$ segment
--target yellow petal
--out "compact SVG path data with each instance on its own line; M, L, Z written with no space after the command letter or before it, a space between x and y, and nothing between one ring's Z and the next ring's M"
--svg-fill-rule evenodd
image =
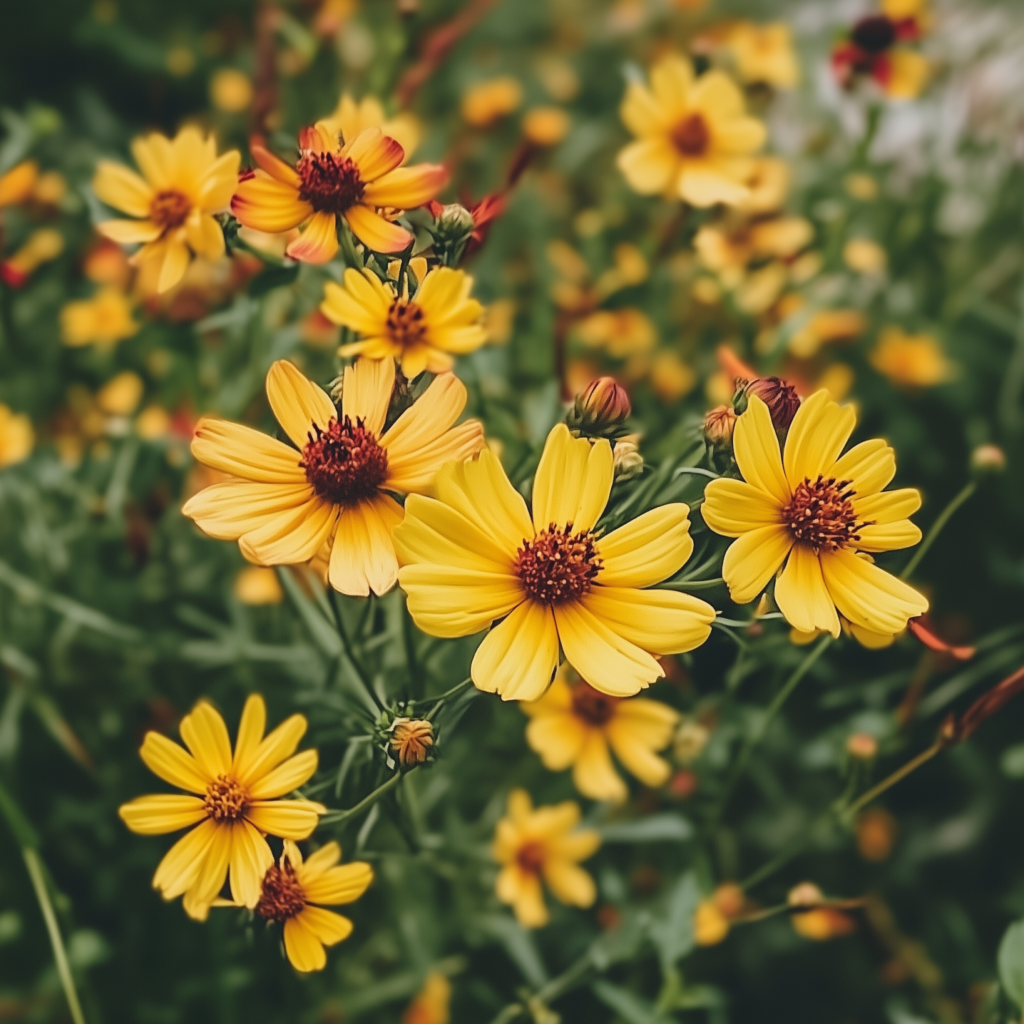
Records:
M663 133L670 127L658 102L647 87L637 82L630 82L627 86L626 92L620 108L620 115L625 126L632 134L642 137Z
M785 567L775 583L775 599L786 620L798 631L807 633L819 630L829 631L836 638L840 633L840 626L834 603L824 582L819 558L810 547L797 543L792 549Z
M617 703L613 721L617 723L617 727L629 732L636 740L653 750L661 750L669 744L681 716L674 708L655 700L637 697Z
M303 873L301 880L307 901L313 903L330 905L347 904L357 899L366 891L373 879L373 871L370 865L362 862L354 862L349 864L333 866L312 878Z
M572 765L580 755L590 731L582 721L571 713L561 713L534 717L526 727L526 739L528 744L540 757L545 767L551 771L563 771ZM531 705L524 702L523 708Z
M894 450L882 439L872 439L854 446L837 461L830 472L838 480L851 480L855 489L858 502L870 495L876 494L889 484L895 475L896 467Z
M910 586L847 549L821 555L821 564L826 586L839 612L852 623L875 633L894 635L905 628L908 619L923 614L928 608L928 601Z
M326 954L323 945L303 922L301 914L286 920L283 931L286 954L293 967L300 972L306 973L322 969L326 964Z
M196 209L189 217L185 225L186 237L189 245L195 253L211 261L221 258L225 251L225 244L223 232L219 223L211 216Z
M249 480L265 483L302 485L307 482L304 470L298 466L302 455L283 443L248 427L211 417L202 417L197 424L191 446L192 453L197 460L212 468Z
M414 236L403 228L386 220L368 206L357 204L345 212L344 216L354 235L372 251L385 254L403 252L414 240Z
M856 414L852 406L841 407L832 400L828 391L823 389L803 401L792 422L786 440L784 459L785 474L792 489L805 480L815 481L820 475L831 478L835 473L834 466L856 423Z
M223 717L206 700L199 701L192 711L181 720L180 727L182 738L205 773L214 777L230 772L232 757L230 741Z
M433 199L447 181L448 173L442 165L420 164L393 170L365 187L363 198L365 202L375 206L406 210L421 206Z
M617 587L595 586L581 599L581 604L616 634L646 651L657 654L679 653L691 650L702 644L709 635L716 613L709 604L694 596L667 590L643 590Z
M640 195L656 195L666 192L675 180L679 172L681 161L678 153L666 138L658 136L653 136L630 143L618 154L617 165L631 187Z
M689 95L689 104L691 108L705 114L712 123L737 117L743 114L745 105L742 92L730 77L718 69L712 69L697 78L694 83Z
M343 278L343 287L330 281L325 284L325 297L320 309L329 320L364 335L385 335L388 312L394 297L393 290L383 284L375 274L368 270L359 271L353 268L347 268Z
M593 855L601 845L600 835L595 831L586 829L555 836L548 840L548 847L553 855L565 860L574 861L584 860Z
M331 420L337 418L337 410L331 398L318 386L306 378L294 364L286 360L277 360L271 366L266 379L267 396L275 416L293 443L301 450L314 435L313 424L325 432Z
M131 144L132 155L146 180L155 190L167 188L171 183L171 175L175 167L169 139L158 133L152 133L148 136L135 138Z
M791 535L784 527L770 526L756 529L744 534L730 545L723 562L723 577L729 589L732 600L738 604L747 604L761 593L782 564L793 543Z
M597 552L603 563L597 578L602 586L631 587L646 587L672 576L686 562L693 550L693 542L689 535L690 524L688 505L675 503L651 510L599 539L597 543Z
M237 540L245 533L264 527L281 515L316 501L312 487L307 484L296 485L270 484L238 480L231 480L209 486L192 497L182 508L182 513L193 519L202 530L212 537L222 540Z
M143 761L157 776L175 786L192 793L203 794L215 776L209 772L190 754L179 745L159 733L148 731L139 753Z
M314 211L311 205L300 197L298 188L278 181L263 172L256 172L252 178L239 182L230 204L232 213L245 226L257 231L273 234L280 234L291 230L312 216Z
M165 899L170 900L183 893L192 885L204 867L207 854L216 835L223 828L208 818L176 842L161 860L153 879L153 887L161 891Z
M395 367L392 359L376 360L361 358L352 366L345 368L342 392L342 410L354 423L361 420L365 428L378 438L383 429L392 392L395 375Z
M197 199L203 210L208 213L217 213L228 209L238 183L238 172L241 156L237 150L231 150L222 155L206 169Z
M238 729L232 764L232 773L235 778L240 780L247 777L247 772L254 759L263 739L266 725L266 705L261 695L253 694L246 699Z
M272 800L293 792L307 782L317 770L318 762L318 753L314 748L292 756L277 767L254 782L249 788L249 795L254 800Z
M364 183L372 182L400 166L406 156L402 147L395 139L385 136L379 127L373 126L364 129L348 142L345 147L345 155L355 163L359 172L359 176ZM392 203L375 203L375 205L397 205Z
M574 532L587 531L593 528L606 505L613 477L613 462L610 445L603 439L592 444L584 438L573 438L565 424L558 424L549 433L534 480L532 499L534 528L539 532L553 524L560 529L571 523Z
M918 544L922 537L922 532L917 526L908 520L901 520L890 523L883 523L861 527L858 532L859 540L855 543L858 550L870 552L879 552L906 548Z
M414 564L403 566L399 572L399 583L406 593L408 609L418 627L430 635L448 638L471 635L485 629L494 621L508 614L523 601L524 595L517 578L507 574L488 573L434 564Z
M596 887L592 877L584 870L575 864L559 859L549 859L543 867L544 878L553 895L563 903L584 908L592 905L596 898Z
M890 524L907 518L921 507L921 496L919 490L912 488L905 488L889 492L870 494L862 498L858 489L852 501L858 520L874 524Z
M710 482L705 489L705 500L700 510L700 514L709 527L719 534L730 537L738 537L751 530L780 523L780 507L763 490L743 481L732 479L722 478Z
M733 156L745 156L755 152L763 146L767 137L767 131L763 122L751 117L738 117L723 121L718 121L712 125L712 146L715 152Z
M242 536L239 543L243 554L248 560L261 565L296 564L308 561L314 557L333 534L338 517L338 507L317 498L295 509L284 512Z
M558 637L550 609L546 606L527 600L514 609L501 623L490 631L478 648L471 664L471 675L475 686L481 690L500 694L503 700L532 700L538 698L549 685L558 662Z
M163 257L157 283L157 292L161 294L168 291L180 282L185 273L191 258L188 247L181 241L173 237L166 239L163 243Z
M253 801L246 813L246 819L263 833L297 841L308 838L316 828L320 814L326 813L326 808L312 801L302 800L273 800L271 801Z
M232 897L237 903L250 909L254 908L260 899L262 891L262 881L267 870L273 863L273 855L265 839L251 824L243 819L231 825L230 876L230 885Z
M338 246L336 217L333 213L317 212L310 219L298 238L288 244L285 255L292 259L318 265L330 262L338 252Z
M160 237L164 229L148 220L111 220L97 224L97 230L105 237L119 244L130 244L150 242Z
M423 394L396 421L384 435L381 442L388 452L390 471L394 472L393 466L398 464L401 472L419 450L434 443L454 425L465 407L467 399L467 392L464 384L452 373L445 373L435 378Z
M303 926L307 929L322 943L327 946L336 944L342 941L350 935L353 929L353 924L349 919L337 913L312 906L306 906L297 916L301 919Z
M658 103L670 123L674 121L689 108L694 81L693 66L689 59L676 53L669 53L655 64L650 73L651 88Z
M665 674L652 656L619 635L580 603L567 603L553 607L559 638L568 661L591 686L612 696L630 696Z
M696 163L684 163L679 174L678 193L683 200L698 208L705 208L721 203L728 205L735 205L749 198L749 191L743 183L744 175L738 170L733 168L725 161L707 161Z
M113 208L138 218L148 217L154 192L151 186L137 174L125 166L106 160L102 160L97 163L96 171L92 183L92 190L100 201Z
M293 714L266 736L251 753L246 756L244 764L238 759L237 778L242 787L250 787L270 773L280 764L293 755L307 728L307 720L302 714Z
M513 563L507 552L497 545L491 537L454 508L439 501L413 494L406 502L404 521L395 530L393 536L400 562L405 565L426 563L459 569L509 576L513 575Z
M607 742L604 734L599 729L591 729L586 735L585 741L575 762L573 772L574 784L579 792L591 799L619 803L625 800L628 795L628 789L612 764Z
M197 824L206 817L203 802L198 796L164 795L142 796L121 806L118 813L129 829L137 834L156 835L172 832Z
M539 877L533 874L520 873L519 882L514 900L505 899L500 885L501 875L499 879L498 899L504 902L512 902L515 915L518 922L523 928L535 928L544 926L549 921L549 916L542 892Z
M777 437L768 408L757 395L751 395L747 409L737 420L734 433L734 456L744 480L769 496L781 507L790 502L791 492L784 470Z
M616 756L628 771L649 787L657 787L664 784L671 773L671 764L654 752L657 748L646 742L647 737L626 718L615 717L606 728L606 734Z
M403 509L388 495L381 494L342 509L332 545L329 567L329 580L333 588L350 596L366 597L371 593L381 597L397 583L399 566L392 535L394 528L402 521Z

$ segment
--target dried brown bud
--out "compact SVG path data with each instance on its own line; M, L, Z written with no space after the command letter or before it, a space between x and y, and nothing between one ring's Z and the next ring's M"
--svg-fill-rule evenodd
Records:
M567 418L567 423L574 432L588 436L609 437L621 436L625 431L620 429L631 411L631 404L626 390L613 378L605 376L592 381L577 399Z
M755 395L767 405L775 428L781 433L788 429L800 405L800 399L794 387L782 379L775 377L765 377L752 380L741 385L734 399L734 406L738 414L745 411L749 395Z
M433 724L429 720L406 719L397 719L394 724L391 731L390 745L402 766L421 764L426 761L434 744Z
M721 405L707 412L704 423L704 436L707 443L715 448L724 450L731 449L733 436L737 415L732 406Z

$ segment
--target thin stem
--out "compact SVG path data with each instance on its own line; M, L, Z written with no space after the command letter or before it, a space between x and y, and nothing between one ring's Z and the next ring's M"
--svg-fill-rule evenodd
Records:
M933 745L920 753L864 794L842 811L844 817L851 818L860 810L898 782L924 764L945 748L945 744L937 740Z
M956 510L973 495L977 487L976 481L970 481L948 504L934 523L909 562L901 573L900 578L904 580L908 579L913 573Z
M491 1024L509 1024L527 1010L522 1004L515 1003L507 1005L491 1022Z
M336 626L344 648L345 654L362 688L369 696L378 709L384 710L384 706L368 681L365 670L355 655L354 648L343 621L341 610L338 606L338 593L332 590L332 608L334 613Z
M329 813L320 819L322 824L336 824L347 821L352 818L357 816L370 807L397 786L403 776L401 771L396 771L392 777L378 787L352 808ZM409 771L416 770L412 767Z
M429 698L427 702L434 702L434 705L429 714L428 719L433 717L440 709L447 700L466 689L472 682L472 678L468 677L458 684L436 698Z

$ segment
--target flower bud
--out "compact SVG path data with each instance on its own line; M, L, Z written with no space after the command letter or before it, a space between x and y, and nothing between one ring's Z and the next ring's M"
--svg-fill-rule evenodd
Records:
M890 855L895 844L897 833L897 823L895 818L888 812L880 808L869 808L857 817L854 827L858 852L865 860L877 863L886 860Z
M574 434L594 437L616 437L625 432L622 425L631 412L631 405L626 390L613 378L605 376L592 381L582 393L576 397L574 406L567 417L567 423Z
M739 415L746 410L750 395L755 395L767 405L776 431L782 433L788 429L800 405L800 399L794 387L782 379L775 377L765 377L752 380L741 385L733 401L735 410Z
M392 726L390 742L391 750L396 754L401 765L405 766L421 764L427 760L434 743L433 725L429 720L397 719Z
M878 741L867 733L853 733L847 739L846 748L849 755L860 760L871 760L878 754Z
M688 765L697 759L703 751L710 737L710 733L707 727L692 718L684 717L680 722L676 730L673 740L673 751L676 761L683 765Z
M444 205L436 216L433 232L438 241L451 245L455 245L466 240L475 228L475 223L472 213L459 203Z
M737 415L732 406L721 405L707 412L704 423L704 436L707 444L717 449L724 450L731 449L733 436Z
M746 899L742 889L734 882L721 883L715 890L712 898L718 909L730 920L739 916L745 907Z
M823 894L818 886L810 882L805 882L799 884L790 890L787 897L788 906L813 906L822 902L824 898Z
M618 440L613 449L613 471L615 480L626 480L631 479L641 473L644 465L644 460L638 449L637 443L627 440Z
M999 447L993 444L983 444L974 449L970 459L971 468L977 475L994 474L1002 473L1006 466L1006 457L1004 451Z
M692 923L694 939L697 945L702 946L718 945L727 937L729 930L729 921L716 904L713 898L700 902L695 910Z

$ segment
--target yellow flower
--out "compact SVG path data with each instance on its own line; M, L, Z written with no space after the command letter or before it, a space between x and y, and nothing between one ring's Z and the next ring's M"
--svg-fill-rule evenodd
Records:
M127 295L117 287L109 286L100 289L91 299L71 301L61 309L60 316L62 339L66 345L77 347L92 344L111 346L137 333L140 325L133 319L131 302Z
M668 747L680 715L666 704L644 698L618 699L601 693L582 681L570 686L563 671L558 674L549 690L538 701L521 703L521 708L531 719L526 731L527 741L550 771L562 771L572 766L574 783L579 792L592 799L620 802L626 799L629 791L611 762L609 745L625 768L648 786L656 787L666 783L672 767L655 752Z
M778 211L784 204L789 190L791 173L789 166L784 160L776 157L760 157L753 160L750 171L744 183L748 190L748 196L736 205L736 209L746 214L764 214Z
M550 920L541 885L542 878L556 898L567 905L586 907L592 905L596 897L596 888L592 877L577 864L592 856L600 846L600 836L593 830L574 831L580 820L580 805L570 801L534 809L529 795L523 789L514 789L509 796L506 816L498 822L492 849L493 857L501 866L496 885L498 900L512 906L519 924L526 928L542 927Z
M433 971L426 978L423 987L406 1009L401 1018L401 1024L450 1024L450 1014L451 984L445 976Z
M28 201L32 196L39 178L39 168L37 162L30 160L26 160L16 165L0 177L0 207L11 205L18 205Z
M226 113L239 113L249 108L253 95L253 87L251 79L241 70L234 68L222 68L215 72L210 81L210 98L214 107Z
M618 164L633 189L642 194L662 194L679 197L696 207L739 203L749 195L745 180L751 172L750 156L763 145L766 133L763 123L746 115L742 93L728 76L714 69L695 79L691 63L680 55L669 55L657 63L651 71L651 86L630 82L620 112L627 128L639 138L619 153Z
M487 341L487 333L481 322L483 308L477 300L470 298L473 279L460 270L440 267L427 273L412 298L400 296L390 283L384 283L370 270L346 269L342 285L329 281L325 286L325 297L320 309L329 320L355 331L361 340L341 347L338 353L344 356L360 355L373 359L397 359L405 376L411 379L426 370L435 373L451 370L454 364L453 355L473 352Z
M720 944L728 935L730 928L729 920L718 906L713 898L708 898L699 903L694 913L692 924L694 939L698 946L708 946Z
M39 228L34 231L20 248L0 264L0 280L12 288L19 288L24 286L35 271L44 264L58 258L63 251L65 245L63 235L54 228Z
M323 909L323 905L348 904L361 897L373 880L373 871L369 864L361 862L338 865L342 852L337 842L329 842L305 860L295 843L287 839L278 866L271 863L263 877L259 899L254 908L257 916L283 924L284 945L289 961L300 973L322 970L326 964L325 946L335 945L348 937L354 928L352 922L340 914Z
M603 347L611 357L621 358L651 350L657 344L657 329L648 316L640 310L632 307L625 307L615 310L599 310L580 320L576 326L576 332L581 342L589 347Z
M260 900L262 877L274 861L265 834L296 840L309 837L326 808L309 800L279 800L305 783L315 773L319 757L314 749L293 754L307 726L305 716L295 714L264 738L267 711L261 696L253 695L245 702L233 755L224 718L204 700L182 719L179 729L188 751L157 732L147 732L139 755L157 776L192 795L154 795L140 797L121 807L118 813L132 831L145 835L157 835L192 828L164 855L152 882L167 901L184 894L184 908L191 917L204 921L230 870L231 895L238 904L253 909Z
M464 121L475 127L486 127L516 110L522 102L522 87L516 79L509 76L503 76L491 80L475 83L467 89L462 98L461 110Z
M476 687L509 700L536 700L548 686L558 664L560 644L567 660L592 687L613 696L630 696L665 674L654 656L691 650L705 641L716 613L704 601L675 591L645 589L676 573L693 549L687 505L679 503L657 508L604 536L594 529L607 503L613 479L613 454L607 440L574 439L563 423L550 432L534 479L532 520L525 501L509 481L497 458L485 449L476 461L445 466L434 483L435 498L410 495L403 523L394 532L402 568L399 575L414 621L427 634L445 637L473 635L501 619L478 647L470 671Z
M91 187L100 201L137 219L105 221L97 229L106 237L121 244L143 243L134 260L159 266L158 292L166 292L181 280L193 253L214 260L225 252L223 233L213 214L227 209L236 184L240 155L236 149L218 156L214 136L204 136L196 127L185 127L172 140L158 133L134 139L131 149L142 176L120 164L105 160L99 162Z
M791 88L799 82L799 69L793 49L791 32L787 24L781 23L761 25L745 21L738 24L728 37L727 45L734 59L739 77L745 83L762 83L781 88Z
M252 606L279 604L284 600L284 593L275 570L271 568L255 566L248 566L239 572L234 581L233 592L236 599L244 604Z
M523 133L528 141L539 147L551 147L562 141L568 133L571 126L570 116L562 109L554 106L540 106L527 111L522 120Z
M418 119L412 113L402 112L391 118L386 117L382 104L376 97L368 96L357 102L349 93L343 93L333 113L323 121L334 132L341 135L342 140L352 140L367 128L379 128L384 135L393 139L403 148L406 159L413 154L421 139L422 128Z
M838 406L823 389L802 403L788 431L783 455L766 404L751 395L748 408L739 418L734 435L734 455L743 480L721 478L708 484L701 513L709 526L718 533L738 539L727 550L722 573L734 601L745 604L759 595L779 569L774 598L787 621L803 633L822 628L838 638L841 629L838 611L854 625L879 634L893 634L904 628L908 619L926 612L929 603L913 588L877 567L867 554L914 546L922 532L906 518L920 508L920 492L912 488L882 492L895 474L895 452L881 440L864 441L840 456L856 424L853 408Z
M7 405L0 403L0 468L12 465L22 461L31 453L35 438L31 422L27 415L14 413Z
M863 238L851 238L845 244L843 250L843 259L849 269L861 274L872 275L883 273L887 266L888 258L885 249L877 243L869 239Z
M788 346L791 353L799 358L810 358L816 354L823 344L853 339L864 332L867 327L866 317L857 309L839 309L837 310L822 310L812 314L803 326L798 329L791 337Z
M192 496L182 510L206 532L217 539L239 540L243 556L258 565L295 564L313 559L325 547L329 549L329 580L335 589L354 596L385 593L394 585L399 571L391 534L403 510L388 492L428 492L438 470L445 462L472 457L484 444L482 427L477 420L452 427L466 403L466 387L450 373L438 376L420 398L384 432L395 375L393 360L363 360L345 369L341 414L327 394L287 361L274 362L267 376L267 395L273 412L295 448L241 425L204 416L197 425L191 450L199 462L232 476Z
M911 335L904 332L901 328L893 326L882 330L877 346L869 353L869 360L875 369L898 385L912 387L931 387L951 379L955 367L946 359L941 347L935 338L927 334Z
M308 221L300 236L289 244L285 253L293 259L314 263L328 263L338 251L337 219L342 217L359 241L375 252L394 253L407 249L414 235L377 212L381 207L394 212L415 208L431 200L447 179L447 173L441 165L422 164L404 168L405 151L399 143L376 128L368 128L346 143L324 121L300 132L300 156L294 169L254 139L249 148L260 169L243 174L231 203L232 212L244 226L267 233L284 233Z
M109 380L96 394L96 404L105 413L112 416L127 416L135 411L144 394L145 385L141 377L133 371L122 371Z

